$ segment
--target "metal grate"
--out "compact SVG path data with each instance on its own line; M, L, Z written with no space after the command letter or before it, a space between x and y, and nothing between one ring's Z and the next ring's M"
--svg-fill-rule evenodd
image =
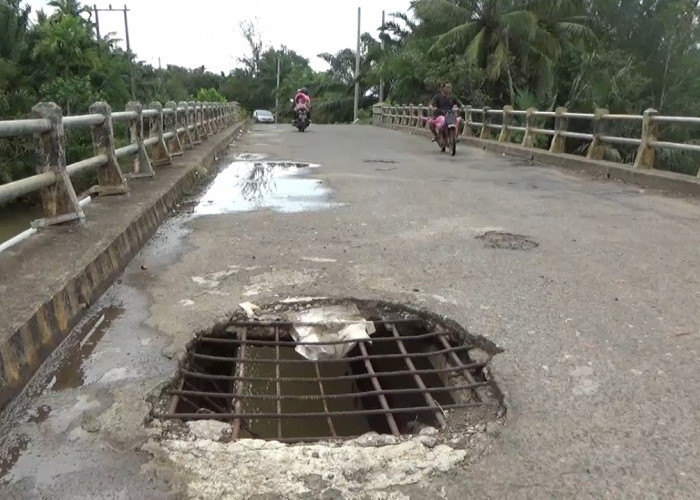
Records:
M450 332L432 329L420 319L382 320L374 321L376 331L367 342L354 340L314 343L328 345L357 343L344 358L310 361L297 354L294 348L302 343L295 342L290 335L291 322L234 321L223 335L200 335L192 342L176 388L170 390L171 397L168 412L158 416L165 419L195 420L212 419L232 422L232 438L251 437L284 441L301 441L353 437L372 430L397 435L409 432L417 424L447 426L446 411L499 405L491 395L497 393L482 373L486 363L473 362L466 352L473 346L455 343Z

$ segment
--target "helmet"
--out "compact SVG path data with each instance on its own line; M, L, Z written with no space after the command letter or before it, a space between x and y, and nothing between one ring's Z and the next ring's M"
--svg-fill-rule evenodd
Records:
M300 90L301 93L308 95L309 93L308 89L306 87L302 87Z

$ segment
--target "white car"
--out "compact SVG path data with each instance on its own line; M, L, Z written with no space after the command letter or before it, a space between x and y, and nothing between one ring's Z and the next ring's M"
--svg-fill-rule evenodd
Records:
M256 123L274 123L275 119L273 114L267 110L254 110L253 117Z

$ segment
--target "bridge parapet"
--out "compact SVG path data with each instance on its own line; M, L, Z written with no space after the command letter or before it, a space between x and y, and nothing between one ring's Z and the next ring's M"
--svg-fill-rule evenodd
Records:
M177 104L171 101L163 105L159 102L152 102L146 109L138 102L130 102L124 111L113 112L109 104L102 102L93 103L87 115L64 116L60 107L54 103L42 102L33 107L31 119L0 121L0 138L14 138L33 135L37 138L37 162L35 175L0 185L0 205L40 190L45 217L31 223L34 228L47 226L78 219L83 220L85 216L70 177L88 171L97 171L98 183L89 190L90 194L117 195L129 193L128 180L156 176L156 167L170 164L173 156L178 156L210 136L237 122L238 103L184 102ZM94 156L66 165L66 130L90 128ZM116 148L114 123L125 123L129 130L129 144ZM123 173L119 160L132 159L134 163L130 173Z
M553 111L540 111L534 108L519 111L508 105L502 109L477 108L465 106L465 123L461 136L476 138L490 142L511 145L517 144L528 149L579 157L583 155L589 160L606 160L619 163L629 163L636 170L653 170L657 165L657 155L659 150L665 149L696 153L700 153L700 144L664 141L660 140L660 125L700 125L700 117L662 116L654 109L647 109L643 115L613 114L604 109L597 109L592 113L571 112L562 106ZM389 126L412 130L427 131L428 121L435 109L431 106L397 105L378 102L373 108L373 124L379 126ZM609 131L614 124L630 133L613 135ZM611 150L610 146L628 150L625 156ZM572 122L579 122L573 131L569 128ZM498 132L498 136L492 137L493 132ZM589 124L581 126L581 121ZM700 169L696 175L700 179Z

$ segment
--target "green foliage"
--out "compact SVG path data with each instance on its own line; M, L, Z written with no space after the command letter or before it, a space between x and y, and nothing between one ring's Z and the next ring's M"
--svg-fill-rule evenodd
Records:
M196 100L204 102L227 102L226 98L217 90L213 88L202 89L203 88L198 90Z

